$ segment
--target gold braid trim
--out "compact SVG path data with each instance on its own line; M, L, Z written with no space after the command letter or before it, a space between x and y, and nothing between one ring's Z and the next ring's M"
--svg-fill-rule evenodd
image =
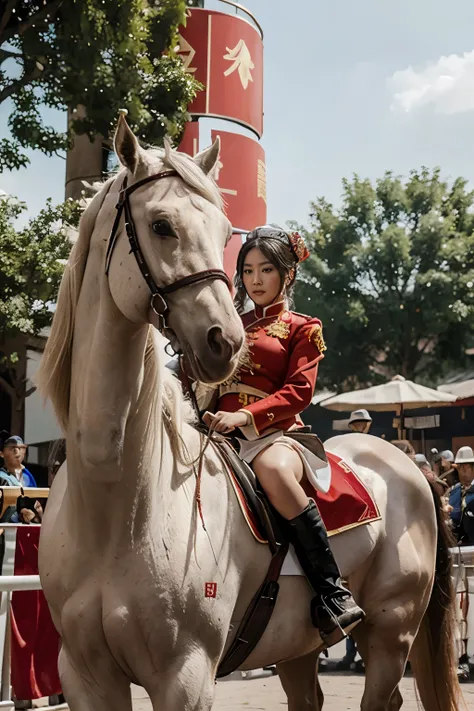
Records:
M222 383L222 385L230 385L240 382L240 375L242 371L246 371L253 375L255 370L258 370L261 366L253 362L251 355L251 349L253 344L251 335L247 332L245 341L241 349L238 362L232 375L227 380Z
M321 355L323 353L327 350L322 331L322 326L319 324L315 324L310 330L308 334L308 340L315 345Z
M264 328L265 332L270 336L282 339L288 339L290 332L290 328L289 324L283 321L280 318L275 321Z

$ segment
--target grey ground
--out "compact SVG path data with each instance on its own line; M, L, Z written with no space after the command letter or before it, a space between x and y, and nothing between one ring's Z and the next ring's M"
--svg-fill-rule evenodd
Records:
M222 681L217 684L215 700L213 711L274 711L278 707L284 708L286 704L285 697L277 677L268 677L263 679ZM324 711L358 711L363 691L364 677L359 675L341 673L333 674L325 673L320 676L322 689L325 695ZM405 677L400 688L404 699L403 711L418 711L414 686L414 680L410 677ZM151 711L151 705L145 691L139 687L133 687L134 711ZM474 683L462 685L467 709L474 711Z

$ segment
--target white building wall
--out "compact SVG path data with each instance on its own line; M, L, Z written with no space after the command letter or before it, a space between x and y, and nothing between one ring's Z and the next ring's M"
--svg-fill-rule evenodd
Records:
M26 399L25 410L25 440L29 445L55 440L61 438L62 434L55 417L53 409L50 402L45 403L41 394L37 390ZM41 354L36 351L30 350L27 353L27 377L30 382L34 382L36 372L40 362Z

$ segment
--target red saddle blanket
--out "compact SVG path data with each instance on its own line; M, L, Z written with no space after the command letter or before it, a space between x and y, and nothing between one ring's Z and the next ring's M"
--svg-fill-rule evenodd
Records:
M337 455L326 452L327 457L331 467L331 487L325 494L315 490L308 481L304 485L307 494L316 501L329 535L334 535L358 526L370 523L381 518L377 505L367 488L347 463ZM233 473L229 470L230 478L239 501L242 511L255 538L261 542L266 543L257 521L250 510Z
M312 486L308 484L308 494L315 498L329 535L334 535L359 525L366 524L381 518L377 505L369 491L349 465L337 455L326 452L331 468L331 487L326 494L314 490Z

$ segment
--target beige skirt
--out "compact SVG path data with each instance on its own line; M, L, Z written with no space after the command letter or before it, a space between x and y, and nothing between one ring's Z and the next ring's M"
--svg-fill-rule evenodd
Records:
M279 430L268 435L260 437L251 441L246 439L238 438L240 446L240 457L249 464L250 464L259 453L273 444L284 444L297 452L302 460L305 474L309 482L318 490L325 493L329 490L331 482L331 471L329 463L322 460L299 443L289 437L285 436L284 432Z

